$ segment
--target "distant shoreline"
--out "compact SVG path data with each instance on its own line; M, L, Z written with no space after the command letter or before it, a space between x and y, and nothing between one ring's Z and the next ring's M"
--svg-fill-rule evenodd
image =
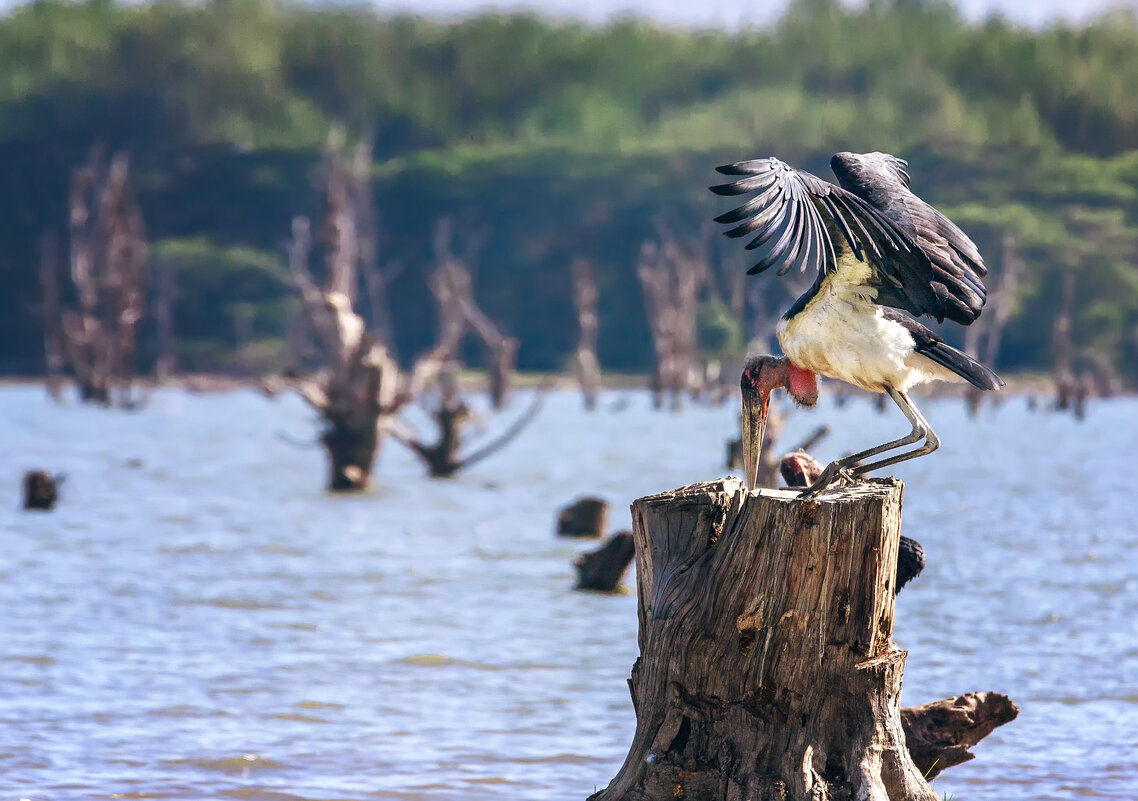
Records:
M160 386L164 389L180 389L191 393L200 394L246 390L262 391L264 378L272 377L237 376L220 373L186 373L174 375ZM1051 395L1055 389L1049 373L1016 373L1000 375L1007 383L1002 393L1016 395ZM520 389L533 389L546 384L551 389L570 391L578 388L578 381L572 374L560 373L520 372L514 376L514 387ZM602 376L602 390L649 390L649 374L629 373L607 373ZM485 386L486 376L482 370L465 369L460 372L460 385L465 392L478 392ZM45 387L45 377L0 375L0 387ZM918 389L918 393L936 397L961 396L966 388L964 384L940 384ZM135 381L136 386L153 390L159 388L152 378L145 376ZM870 394L851 387L849 391L855 394ZM838 382L828 381L829 387L836 388ZM1118 395L1134 394L1123 390Z

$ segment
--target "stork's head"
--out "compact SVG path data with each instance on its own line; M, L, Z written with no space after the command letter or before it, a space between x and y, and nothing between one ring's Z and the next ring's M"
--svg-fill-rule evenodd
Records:
M819 397L814 373L799 368L784 357L764 355L748 358L741 379L742 408L741 433L746 484L748 491L753 490L756 485L770 396L775 388L786 389L798 405L813 406Z
M848 189L852 186L864 185L868 182L891 184L900 184L907 188L911 185L908 170L908 162L887 153L879 152L860 154L849 152L839 152L831 158L831 168L841 184Z

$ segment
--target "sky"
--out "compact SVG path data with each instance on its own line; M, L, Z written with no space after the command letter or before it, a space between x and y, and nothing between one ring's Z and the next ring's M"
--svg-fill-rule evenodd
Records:
M743 26L770 23L785 5L785 0L492 0L384 0L378 4L384 9L395 8L439 15L461 15L487 8L506 10L533 9L549 15L598 21L617 15L631 13L679 26L718 27L733 29ZM997 0L957 0L957 4L968 18L979 20L995 11L1022 24L1037 27L1058 18L1079 21L1116 6L1138 7L1138 0Z

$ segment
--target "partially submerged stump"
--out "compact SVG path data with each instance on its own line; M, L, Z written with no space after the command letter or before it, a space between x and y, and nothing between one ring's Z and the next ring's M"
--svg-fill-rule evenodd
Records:
M613 535L598 549L579 555L574 561L578 578L576 589L603 592L613 592L617 590L634 557L635 551L632 532L620 531Z
M557 523L557 534L561 536L574 537L602 537L605 529L608 511L608 503L602 499L590 497L583 497L559 511Z
M63 480L63 475L53 476L43 471L26 471L23 481L24 510L49 510L53 508L58 498L58 488Z
M892 643L895 571L900 528L902 484L895 480L876 480L829 492L816 501L799 500L793 492L763 490L748 496L737 479L724 479L638 500L633 505L637 568L640 657L633 668L630 687L637 718L636 734L624 765L609 787L591 797L597 801L662 801L666 799L857 799L861 801L933 801L937 798L908 753L902 731L899 701L905 653Z

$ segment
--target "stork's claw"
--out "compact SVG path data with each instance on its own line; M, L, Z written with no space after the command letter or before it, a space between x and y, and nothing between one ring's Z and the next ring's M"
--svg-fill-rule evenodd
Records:
M829 464L812 484L801 492L799 498L812 499L834 484L856 484L858 480L849 467L843 464L839 460Z

